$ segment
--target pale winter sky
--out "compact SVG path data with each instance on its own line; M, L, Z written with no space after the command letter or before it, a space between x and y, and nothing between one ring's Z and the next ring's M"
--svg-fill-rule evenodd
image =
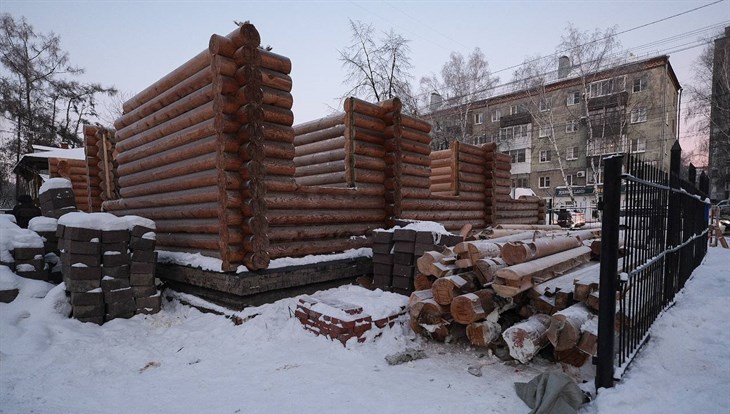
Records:
M273 51L289 57L293 64L295 124L327 115L347 88L341 81L346 77L337 52L351 43L348 19L371 23L381 32L393 29L410 40L415 86L422 76L439 72L452 50L467 55L477 46L484 52L493 71L504 81L511 80L513 69L528 56L553 54L567 24L571 23L584 30L617 25L620 32L649 24L618 36L622 45L638 56L668 54L682 86L692 82L692 63L701 50L698 40L719 32L730 23L730 0L666 1L412 1L141 1L1 0L0 10L16 17L25 16L38 32L54 32L61 36L62 47L70 53L72 63L86 68L86 80L114 86L130 95L138 92L205 48L212 33L224 35L235 29L233 21L250 21L258 28L264 45L272 45Z

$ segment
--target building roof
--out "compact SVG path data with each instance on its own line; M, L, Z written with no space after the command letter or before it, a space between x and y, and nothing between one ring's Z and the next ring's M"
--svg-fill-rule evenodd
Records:
M13 168L13 173L27 175L34 172L37 173L47 168L47 159L54 158L78 160L85 160L85 151L84 147L67 149L37 145L32 145L35 152L22 155Z
M677 90L682 89L677 77L669 61L669 55L661 55L653 57L613 66L590 74L591 78L598 80L604 75L609 77L617 72L624 74L646 70L666 65L669 76ZM527 90L523 88L473 102L471 106L477 108L509 101L520 97ZM569 76L575 73L572 69L568 77L550 82L545 85L546 91L553 91L577 85L581 83L581 77L577 76ZM449 107L447 108L441 108L430 113L433 115L448 111L455 107Z

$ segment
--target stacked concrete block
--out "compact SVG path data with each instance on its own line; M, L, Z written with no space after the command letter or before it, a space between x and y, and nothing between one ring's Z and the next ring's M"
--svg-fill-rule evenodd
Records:
M51 178L42 185L39 190L39 197L42 215L47 217L58 218L67 213L77 211L76 203L71 181L64 178Z
M154 222L137 217L119 218L107 213L94 213L90 214L78 212L66 215L59 220L59 228L63 279L70 294L74 317L82 321L100 323L118 318L129 318L138 313L152 313L160 310L160 296L154 284L154 242L141 242L132 234L148 235L150 227L154 231ZM145 227L129 224L143 222Z
M31 230L15 227L14 231L8 233L11 243L11 248L12 262L11 267L17 275L31 279L48 281L48 267L45 262L44 257L44 253L43 240L38 234Z
M392 253L393 243L393 232L389 231L374 231L372 250L373 252L373 287L383 289L387 289L391 286L392 278L393 257Z
M153 221L134 216L125 216L129 224L131 234L130 245L131 256L130 273L130 283L136 305L136 313L150 314L159 312L161 305L161 297L155 286L155 269L158 255L155 251L156 227Z
M386 289L403 294L410 294L414 288L414 277L417 271L416 266L416 259L426 251L439 250L444 246L452 246L462 241L462 237L457 235L436 233L429 231L418 231L411 229L396 229L392 231L375 231L373 241L373 286L377 288Z
M44 259L48 267L49 274L48 277L50 282L59 283L62 281L61 263L59 255L59 247L57 231L58 224L56 218L41 216L30 219L28 229L37 233L43 239L44 253Z

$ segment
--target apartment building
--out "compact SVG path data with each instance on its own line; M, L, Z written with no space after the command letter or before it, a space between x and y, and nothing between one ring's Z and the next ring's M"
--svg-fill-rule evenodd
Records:
M710 180L710 199L717 201L730 198L730 25L724 30L724 36L715 40L712 72L713 76L711 96L709 151L708 167Z
M448 141L456 139L475 144L497 142L501 151L512 156L512 187L530 187L538 196L553 200L555 206L594 207L602 191L602 158L612 154L642 154L646 161L668 169L670 148L677 137L678 105L680 86L667 55L618 65L594 73L580 74L567 57L560 57L557 71L530 83L528 87L474 102L469 107L468 122L458 122L458 111L446 107L434 108L428 116L434 125L434 143L443 147Z

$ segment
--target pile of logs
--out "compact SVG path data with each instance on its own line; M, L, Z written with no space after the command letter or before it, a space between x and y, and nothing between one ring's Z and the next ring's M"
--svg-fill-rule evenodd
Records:
M579 366L595 353L595 328L591 325L597 305L591 302L597 291L598 264L590 265L591 251L590 244L600 236L600 230L589 230L574 232L555 230L553 226L505 226L492 232L490 239L467 240L444 249L425 252L417 261L418 275L416 280L427 281L411 294L409 310L413 331L439 341L451 341L466 337L473 346L506 347L513 358L525 363L547 345L551 345L555 360Z

